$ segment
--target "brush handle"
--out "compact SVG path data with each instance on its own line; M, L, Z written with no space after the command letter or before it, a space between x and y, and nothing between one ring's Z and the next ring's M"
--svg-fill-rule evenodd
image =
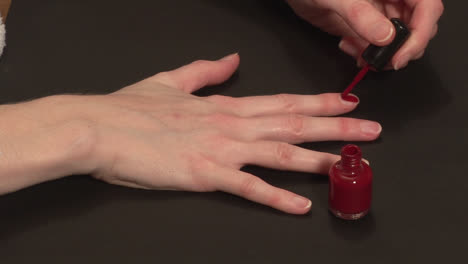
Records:
M406 41L409 37L411 33L407 26L400 20L396 18L389 19L395 27L396 33L394 40L388 45L383 47L374 45L373 44L369 45L363 53L362 58L371 66L375 69L379 71L385 68L388 64L394 55L399 49Z

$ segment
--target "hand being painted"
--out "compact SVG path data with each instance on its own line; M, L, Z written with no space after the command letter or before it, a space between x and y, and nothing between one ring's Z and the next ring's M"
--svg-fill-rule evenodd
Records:
M359 141L372 141L380 135L381 127L377 122L335 116L353 110L359 103L343 101L339 94L254 96L237 98L216 95L205 97L194 96L193 92L206 86L222 83L234 73L240 62L238 55L234 54L218 61L198 61L172 71L160 73L108 95L66 95L49 97L24 103L0 106L0 150L2 154L0 161L0 194L10 192L33 184L74 174L90 174L99 179L110 183L139 188L179 190L203 192L224 191L292 214L303 214L310 210L311 202L306 198L269 184L258 177L240 170L244 166L250 164L276 169L326 174L333 163L338 160L340 156L296 147L295 143L334 140Z

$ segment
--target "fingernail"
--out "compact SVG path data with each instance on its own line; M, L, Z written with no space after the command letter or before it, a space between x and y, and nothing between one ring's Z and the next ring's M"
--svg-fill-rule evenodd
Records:
M340 50L341 50L346 53L350 55L350 56L357 57L359 53L359 50L349 41L345 40L341 40L338 46Z
M220 59L220 61L226 61L230 60L236 56L238 55L238 53L234 53L232 54L231 54Z
M390 21L381 21L376 24L373 28L371 32L372 35L376 42L384 42L388 40L392 37L394 30L394 28Z
M371 135L379 134L382 130L382 128L380 124L376 122L368 121L362 121L360 125L361 131L366 134L373 134Z
M407 54L402 54L404 55L401 55L399 59L397 61L394 66L394 69L397 70L401 69L407 66L409 60L409 56L405 55Z
M292 203L298 208L302 208L300 209L306 208L310 208L312 204L312 202L308 199L300 196L296 196L292 199Z
M349 106L358 104L360 102L358 97L356 95L352 94L349 94L346 96L351 98L343 98L343 97L341 94L340 97L342 104Z
M370 165L370 162L368 160L364 159L361 160L364 162L368 165Z

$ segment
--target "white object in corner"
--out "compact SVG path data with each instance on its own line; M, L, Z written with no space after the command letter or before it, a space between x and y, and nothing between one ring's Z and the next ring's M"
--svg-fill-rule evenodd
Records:
M5 27L2 21L1 14L0 17L0 55L1 57L4 48L6 44L5 43L5 31L6 33Z

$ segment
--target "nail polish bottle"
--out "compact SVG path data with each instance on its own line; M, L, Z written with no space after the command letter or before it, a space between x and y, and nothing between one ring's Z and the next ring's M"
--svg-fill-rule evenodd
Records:
M372 186L372 171L368 164L362 161L362 152L358 146L349 144L343 147L341 151L341 160L335 163L331 168L329 172L329 210L337 217L347 220L356 220L365 216L368 212L371 206Z

